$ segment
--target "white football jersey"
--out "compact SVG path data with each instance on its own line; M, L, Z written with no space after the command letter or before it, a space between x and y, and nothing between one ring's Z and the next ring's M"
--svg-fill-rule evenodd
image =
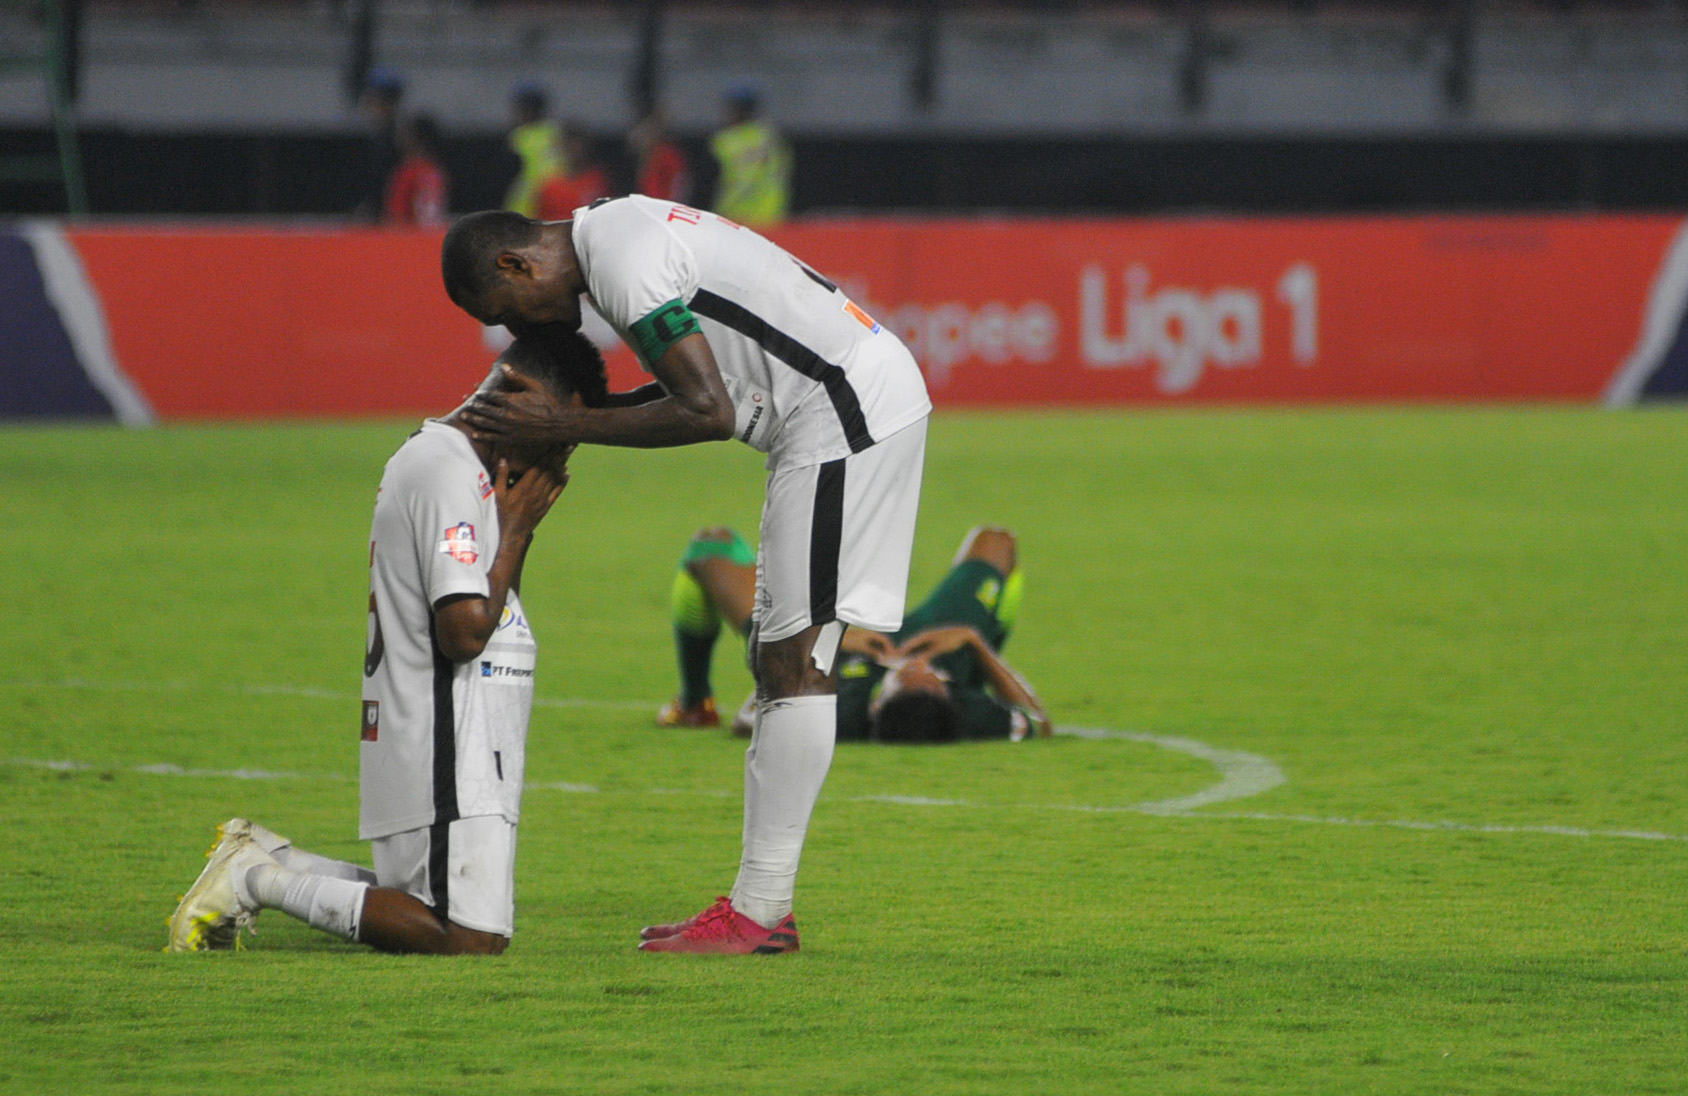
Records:
M770 456L769 466L798 466L832 460L863 450L927 415L932 407L918 366L902 342L847 298L837 286L764 237L715 215L671 202L636 195L597 202L574 212L573 241L593 305L649 367L678 339L700 329L710 345L736 410L735 437Z
M537 647L516 593L512 590L496 630L479 658L456 664L437 652L433 637L433 605L452 595L488 596L488 575L499 545L500 533L492 482L465 435L453 426L430 419L386 464L375 508L371 536L369 626L363 685L360 838L371 839L467 817L497 815L518 822Z

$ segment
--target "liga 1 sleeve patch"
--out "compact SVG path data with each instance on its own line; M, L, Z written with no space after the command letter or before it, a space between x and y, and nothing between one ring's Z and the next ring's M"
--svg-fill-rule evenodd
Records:
M474 526L466 521L445 530L438 547L438 551L465 565L473 565L479 558L479 551Z
M675 343L700 330L696 317L681 300L675 299L662 305L641 319L633 323L630 330L635 351L643 362L650 366L660 360Z

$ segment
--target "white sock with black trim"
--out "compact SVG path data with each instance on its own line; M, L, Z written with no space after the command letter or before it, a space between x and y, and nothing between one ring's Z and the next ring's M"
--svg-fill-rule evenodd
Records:
M356 940L365 898L372 884L293 870L276 864L259 864L247 870L237 882L237 893L262 908L278 909L322 931L350 940Z
M792 911L795 881L810 816L829 770L836 737L836 696L783 698L758 705L751 747L746 754L743 850L740 869L730 898L735 909L765 927L773 928Z

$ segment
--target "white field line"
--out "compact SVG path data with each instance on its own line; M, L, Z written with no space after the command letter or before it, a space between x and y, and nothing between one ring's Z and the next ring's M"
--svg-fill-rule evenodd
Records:
M1550 825L1525 825L1469 823L1446 821L1348 819L1337 817L1243 812L1206 812L1198 814L1181 814L1180 817L1216 818L1234 820L1305 823L1361 828L1380 828L1489 834L1531 834L1585 838L1614 838L1666 842L1688 842L1688 835L1641 830L1612 830Z
M23 758L9 758L0 763L8 766L32 768L62 772L118 771L147 775L156 775L260 781L300 780L314 782L346 782L357 778L335 773L307 773L254 769L219 769L191 768L165 763L120 767L115 767L76 760L50 760Z
M1125 813L1175 818L1249 821L1486 834L1525 834L1583 838L1626 839L1665 842L1688 842L1688 836L1647 830L1594 829L1556 825L1521 825L1399 819L1362 819L1262 812L1213 812L1199 808L1254 797L1288 782L1278 765L1258 755L1215 747L1193 739L1103 728L1068 726L1056 729L1059 734L1094 740L1121 740L1156 746L1209 762L1220 776L1219 783L1187 796L1127 805L1048 804L1024 803L1004 805L953 799L889 794L847 797L841 801L920 807L1041 810L1102 814ZM349 781L356 778L341 774L299 773L253 769L192 769L170 764L150 764L123 769L137 774L251 780ZM48 688L159 692L202 690L209 687L186 682L156 683L107 683L70 679L54 682L0 681L0 688ZM260 685L210 687L233 695L290 696L350 702L357 697L314 688ZM621 701L586 698L535 698L538 707L650 710L649 701ZM73 772L111 768L84 761L13 758L0 760L3 765ZM730 799L739 793L718 790L653 788L634 793ZM601 794L596 786L569 782L529 782L525 788L577 794Z
M152 682L108 682L77 678L67 678L55 681L0 680L0 689L53 689L113 692L169 693L180 692L213 692L235 696L280 696L351 703L361 700L357 694L313 687L282 685L218 685L184 681ZM657 706L648 701L607 700L591 698L551 698L535 697L534 707L566 709L589 708L612 710L656 710Z
M1267 759L1245 752L1219 749L1191 739L1087 727L1062 727L1059 733L1092 739L1117 739L1150 744L1209 762L1222 775L1219 783L1189 796L1134 805L1130 809L1139 813L1176 815L1217 803L1253 797L1286 783L1287 779L1279 768Z

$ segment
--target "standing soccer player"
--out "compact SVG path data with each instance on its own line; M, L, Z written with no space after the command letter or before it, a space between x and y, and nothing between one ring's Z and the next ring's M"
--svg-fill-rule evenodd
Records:
M441 261L451 299L481 322L522 332L535 324L578 327L583 292L636 352L656 383L609 397L606 407L564 407L536 386L481 396L466 409L467 421L490 438L528 443L587 443L642 447L676 446L734 437L769 456L752 646L760 701L746 764L743 852L733 892L691 919L646 928L642 950L765 955L798 949L792 908L796 874L810 816L830 766L836 733L836 654L847 624L889 632L901 625L931 402L908 349L825 278L765 238L713 214L638 195L594 203L567 221L542 223L502 211L471 214L448 231Z
M473 441L459 411L444 419L427 421L389 460L380 485L371 532L369 619L362 710L360 837L372 841L374 870L307 852L262 826L240 818L224 823L208 863L171 918L169 950L194 951L232 947L262 909L277 908L329 933L387 951L438 954L501 954L513 933L515 844L537 649L519 597L523 565L534 531L566 485L568 449ZM520 340L508 348L483 388L497 388L521 376L566 403L602 380L603 362L589 342L576 334L569 343L550 339L545 349Z

